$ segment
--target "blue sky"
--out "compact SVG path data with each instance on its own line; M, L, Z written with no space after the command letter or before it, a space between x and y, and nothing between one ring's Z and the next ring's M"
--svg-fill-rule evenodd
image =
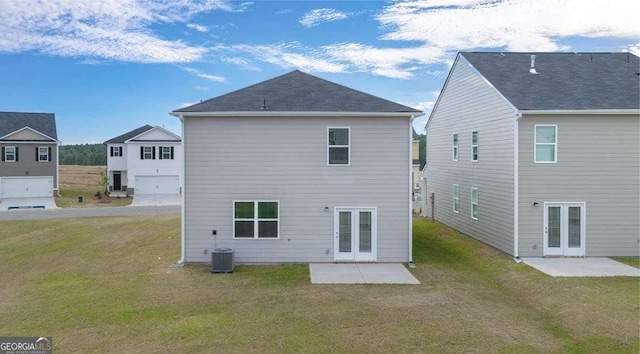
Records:
M99 143L145 124L159 125L180 134L180 121L167 113L172 110L235 90L297 69L378 96L430 112L458 51L629 51L640 55L640 26L637 19L640 8L637 1L567 0L509 0L305 1L236 1L214 0L189 1L151 0L0 0L0 111L52 112L56 114L59 138L63 144ZM415 121L415 128L420 132L427 116Z

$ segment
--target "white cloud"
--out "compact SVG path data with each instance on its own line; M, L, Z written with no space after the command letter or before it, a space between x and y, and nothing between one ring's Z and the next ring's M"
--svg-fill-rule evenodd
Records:
M202 91L208 91L209 89L210 88L203 86L197 85L193 87L195 89L193 90Z
M570 50L569 46L562 44L562 37L592 37L640 38L640 28L637 24L637 14L640 9L640 4L636 2L624 1L593 0L589 1L575 0L558 1L554 0L515 0L505 1L483 0L441 0L435 1L415 0L395 3L387 7L376 17L387 32L381 38L385 40L418 41L432 47L449 51L466 50L478 48L505 48L510 51L559 51Z
M347 14L334 9L322 8L320 9L315 9L305 13L299 23L306 27L310 27L318 25L324 22L343 20L347 18Z
M0 38L0 52L19 52L32 51L49 55L83 57L144 63L177 63L198 61L208 52L204 47L191 45L179 40L166 40L153 33L149 26L156 23L167 23L184 22L197 13L215 10L235 11L235 7L223 0L210 0L194 2L182 1L181 2L121 0L89 1L50 0L36 3L20 0L0 1L0 30L3 34Z
M225 62L229 63L234 64L240 67L244 70L251 71L261 71L261 69L260 68L256 66L248 60L244 58L238 57L233 57L229 58L223 58L222 60Z
M193 29L199 32L208 32L208 28L206 26L190 23L189 23L185 26L191 29Z
M324 58L322 53L300 45L300 43L294 43L271 45L247 45L217 46L213 48L214 50L241 53L248 53L258 60L285 68L292 69L290 68L298 69L309 72L325 72L338 73L347 71L347 65L330 60L330 58Z
M180 103L179 106L181 108L187 107L195 104L199 102L182 102L184 103Z
M629 47L623 48L623 51L631 52L633 54L637 56L640 56L640 41L639 43L632 45L627 46Z
M198 77L206 79L215 82L224 82L227 80L223 77L222 77L205 73L197 69L191 68L185 67L187 68L183 68L185 71Z

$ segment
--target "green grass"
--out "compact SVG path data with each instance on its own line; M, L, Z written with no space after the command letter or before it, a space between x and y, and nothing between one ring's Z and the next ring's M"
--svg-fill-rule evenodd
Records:
M0 331L3 335L52 336L56 352L321 352L331 353L406 352L499 352L507 353L552 352L586 353L595 352L639 353L639 284L637 278L551 278L522 264L516 264L507 256L440 225L421 219L414 222L414 260L418 268L412 271L422 285L310 285L307 265L259 266L238 266L233 274L211 274L208 265L194 265L176 269L166 267L180 257L180 216L130 217L0 222Z
M60 196L55 198L56 206L63 208L99 207L116 207L130 205L132 201L132 197L125 197L119 198L104 196L104 194L100 200L94 197L97 192L103 189L99 186L79 186L75 185L64 188L62 186L59 191ZM82 203L78 201L78 196L83 196L83 201Z
M638 268L640 268L640 258L638 257L610 257L613 259L619 262Z

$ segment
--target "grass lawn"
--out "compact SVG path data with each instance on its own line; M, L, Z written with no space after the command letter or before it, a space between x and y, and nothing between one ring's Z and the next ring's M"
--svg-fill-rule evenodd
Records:
M61 165L59 168L59 179L60 177L59 192L60 196L55 198L56 206L63 208L100 207L113 207L130 205L132 201L132 197L122 197L120 198L103 196L99 199L94 197L98 191L103 193L104 188L99 185L100 173L105 171L105 166L83 166ZM78 202L78 195L83 197L83 203Z
M598 352L639 353L640 290L638 278L624 277L602 278L552 278L521 264L516 264L507 256L438 224L423 220L415 220L415 262L419 267L412 271L422 285L310 285L307 265L263 266L238 266L233 274L210 274L208 266L191 266L169 270L168 265L179 258L180 216L139 216L132 217L0 222L0 333L4 336L53 336L55 352L324 352L328 353L409 352L564 352L583 353Z

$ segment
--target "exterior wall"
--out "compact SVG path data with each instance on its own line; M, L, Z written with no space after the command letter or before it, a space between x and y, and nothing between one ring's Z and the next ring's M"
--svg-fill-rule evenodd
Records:
M124 174L122 185L126 184L128 193L132 194L135 187L135 176L153 176L176 175L180 176L180 185L182 189L184 184L182 174L182 142L165 142L149 141L147 142L131 142L126 144L127 146L126 160L127 168L126 181ZM140 146L155 146L156 150L156 159L144 160L140 159ZM158 155L160 146L174 146L174 160L159 159Z
M184 118L185 168L184 221L187 262L211 262L211 250L217 247L233 247L237 261L243 263L334 262L334 207L377 207L377 262L408 262L410 177L409 165L410 161L409 140L410 122L408 118L260 117L218 117L214 118ZM233 200L278 200L280 209L279 239L233 239ZM327 166L327 127L350 127L350 166ZM217 236L212 236L212 230L217 230Z
M519 255L524 256L543 256L543 202L586 202L586 231L585 248L586 256L640 256L640 120L638 115L632 116L534 116L524 115L519 121L519 191ZM534 124L557 124L557 163L549 164L534 163ZM533 202L539 203L535 208Z
M18 147L19 154L19 158L17 162L0 162L0 177L42 176L53 176L54 182L54 195L57 195L58 187L58 168L57 164L58 158L58 147L57 143L48 141L36 142L31 142L27 143L23 142L0 141L0 147L13 146ZM51 147L51 161L36 161L36 157L35 152L37 147L45 147Z
M513 254L514 216L513 208L514 192L514 131L516 114L514 109L473 69L463 57L459 57L443 90L427 126L426 195L435 197L433 210L430 199L426 200L427 207L423 215L431 216L434 211L435 219L461 232L508 253ZM477 221L471 218L471 187L478 188L479 198L478 202L479 216ZM479 131L478 162L471 162L471 139L472 131ZM458 133L459 146L458 161L452 161L452 135ZM453 212L453 184L459 184L459 213Z
M127 183L126 175L127 167L127 144L119 143L117 144L106 144L107 148L107 173L109 180L109 186L110 190L114 190L113 185L114 185L113 172L121 171L121 185L126 187ZM111 147L122 147L122 156L111 156L110 153Z

